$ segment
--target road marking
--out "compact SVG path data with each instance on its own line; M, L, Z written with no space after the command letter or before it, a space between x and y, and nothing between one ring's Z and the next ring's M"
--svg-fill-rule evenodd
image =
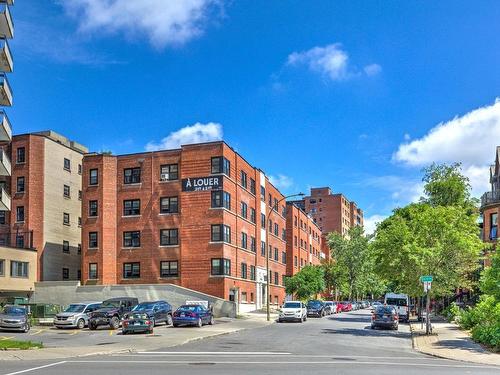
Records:
M73 332L68 335L75 335L79 333L81 331L77 330L74 330Z
M383 362L371 361L357 362L335 361L274 361L270 362L264 361L210 361L204 362L196 361L196 364L202 365L205 364L209 365L213 364L224 365L241 365L245 364L270 365L337 365L353 366L355 365L362 366L369 366L378 365L398 367L404 366L421 367L452 368L489 369L499 369L498 366L479 365L424 363L392 362ZM106 360L102 361L92 360L74 360L67 363L82 363L93 364L116 363L125 364L123 363L138 364L169 364L188 365L193 363L193 361L165 361L156 360L148 361L144 360L134 361L124 361Z
M42 366L32 368L15 372L12 372L4 375L15 375L24 373L38 370L50 367L56 366L62 364L67 363L67 361L60 361L62 362L58 362Z
M41 329L37 331L29 335L32 336L37 335L48 330L49 329Z
M109 336L112 336L113 334L113 330L109 330Z
M2 341L9 340L14 338L14 336L11 337L3 336L1 338L0 336L0 341Z
M156 355L190 355L194 356L201 355L291 355L291 353L283 352L137 352L137 354Z
M211 354L203 354L203 352L138 352L134 354L112 354L111 357L160 357L164 356L169 357L209 357L213 356L222 357L243 357L247 355L255 357L267 357L279 355L292 355L291 353L272 353L262 352L262 354L258 353L240 352L214 352ZM337 360L342 359L358 359L385 360L389 359L396 360L433 361L452 361L448 359L419 357L417 357L369 356L350 356L328 355L301 355L293 354L294 358L328 358Z

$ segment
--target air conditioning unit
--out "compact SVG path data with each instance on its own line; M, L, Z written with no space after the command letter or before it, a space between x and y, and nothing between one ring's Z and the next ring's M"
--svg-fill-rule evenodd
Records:
M163 181L168 181L169 177L168 179L168 174L164 173L166 174L161 174L160 176L160 180Z

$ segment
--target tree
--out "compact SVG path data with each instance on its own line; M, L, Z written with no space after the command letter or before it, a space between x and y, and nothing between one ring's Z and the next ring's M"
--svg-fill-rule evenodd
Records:
M481 291L486 295L490 295L494 297L499 304L500 302L500 254L497 250L491 257L492 264L484 270L481 277L480 286Z
M325 288L329 295L335 295L335 300L337 300L340 292L344 290L347 290L346 285L346 273L342 267L339 267L338 263L331 259L322 262L321 266L324 272Z
M328 235L328 243L331 253L331 257L337 266L337 272L340 277L345 277L348 288L347 293L351 300L355 293L360 291L357 284L363 274L367 259L368 253L368 246L369 240L364 234L363 228L357 226L350 229L347 236L345 237L338 233L333 232Z
M305 300L324 291L325 290L324 271L322 267L318 266L305 266L294 276L285 278L285 288L287 294L295 295L298 300Z

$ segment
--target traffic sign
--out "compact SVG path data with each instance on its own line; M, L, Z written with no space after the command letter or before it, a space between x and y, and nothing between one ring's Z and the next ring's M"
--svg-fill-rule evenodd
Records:
M424 292L426 293L430 291L432 286L432 282L425 281L424 284Z
M433 276L422 276L421 275L420 280L422 283L428 282L431 282L431 284L433 280Z

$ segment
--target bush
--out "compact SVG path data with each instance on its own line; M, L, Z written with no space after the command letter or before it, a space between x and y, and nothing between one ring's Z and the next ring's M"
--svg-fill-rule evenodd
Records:
M460 315L461 311L457 304L454 301L450 306L443 311L443 314L446 319L450 322L451 322L457 319L458 316Z

